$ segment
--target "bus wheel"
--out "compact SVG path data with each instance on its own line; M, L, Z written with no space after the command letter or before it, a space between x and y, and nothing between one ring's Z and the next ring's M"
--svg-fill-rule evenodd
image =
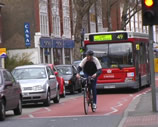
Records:
M151 79L149 74L147 81L147 87L150 87L151 83Z
M141 78L141 74L139 74L139 88L138 89L140 90L142 86Z

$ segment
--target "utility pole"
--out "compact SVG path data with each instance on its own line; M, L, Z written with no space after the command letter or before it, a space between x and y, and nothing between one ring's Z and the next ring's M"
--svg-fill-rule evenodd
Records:
M152 106L153 112L157 112L157 102L156 95L155 78L154 65L153 48L153 25L158 25L158 10L157 12L158 6L158 0L142 0L142 17L143 25L145 26L149 26L149 55L150 59L149 57L150 69L151 79L152 95Z
M153 112L157 112L157 105L156 94L155 79L154 64L153 59L154 61L153 52L153 26L151 26L153 25L149 26L149 41L150 39L149 50L150 62L150 66L151 80L152 95L152 106Z

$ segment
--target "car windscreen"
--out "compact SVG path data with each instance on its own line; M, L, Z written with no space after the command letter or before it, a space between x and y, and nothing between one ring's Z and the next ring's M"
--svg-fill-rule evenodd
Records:
M101 44L87 45L87 49L93 50L94 52L94 54L100 61L103 69L104 68L126 67L130 67L133 66L134 62L133 64L133 56L132 47L132 43L128 42L126 43L113 43Z
M68 66L56 66L57 72L58 70L59 75L72 75L72 68Z
M34 79L45 79L47 76L45 70L45 68L22 68L18 69L14 69L12 73L15 79L18 80Z
M81 61L74 61L73 64L76 68L78 67Z

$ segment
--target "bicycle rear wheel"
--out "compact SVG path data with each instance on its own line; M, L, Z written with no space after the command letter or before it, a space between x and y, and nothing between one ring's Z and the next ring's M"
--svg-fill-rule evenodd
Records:
M83 98L84 102L84 111L87 116L88 112L88 105L89 107L88 100L88 96L87 91L88 93L87 88L86 86L84 89L84 100Z

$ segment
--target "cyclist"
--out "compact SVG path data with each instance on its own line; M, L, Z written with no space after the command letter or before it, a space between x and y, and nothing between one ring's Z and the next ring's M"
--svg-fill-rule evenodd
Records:
M97 96L96 85L97 77L101 74L101 70L102 68L100 63L98 59L98 57L97 59L94 55L93 57L94 53L92 50L88 50L86 53L86 57L82 60L77 69L78 71L77 75L75 76L78 78L80 78L80 75L79 74L82 69L83 69L84 75L86 77L90 76L95 79L94 80L92 83L93 97L93 108L96 109Z

